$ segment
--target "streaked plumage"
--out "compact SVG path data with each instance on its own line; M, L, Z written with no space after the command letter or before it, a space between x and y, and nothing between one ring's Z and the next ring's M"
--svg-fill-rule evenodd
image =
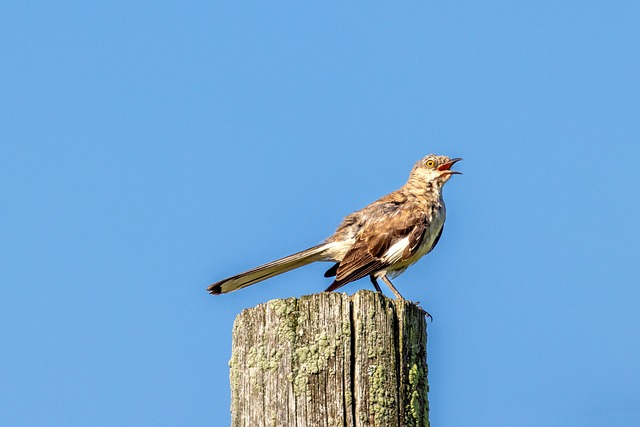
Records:
M446 210L442 194L442 187L455 172L450 170L451 166L461 159L442 156L429 155L415 164L405 185L362 209L347 216L333 234L321 244L225 279L210 286L207 290L213 294L227 293L316 261L334 261L334 265L325 273L325 277L336 277L326 291L333 291L350 282L369 276L376 289L380 291L376 279L381 278L391 289L398 298L403 298L388 279L397 276L435 247L442 233L446 216Z

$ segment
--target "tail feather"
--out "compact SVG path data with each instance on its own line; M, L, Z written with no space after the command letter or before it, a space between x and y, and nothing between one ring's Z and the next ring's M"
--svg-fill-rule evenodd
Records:
M331 244L324 243L305 250L265 264L227 278L211 285L207 288L208 292L214 295L231 292L251 285L286 272L309 264L318 261L326 260L326 250Z

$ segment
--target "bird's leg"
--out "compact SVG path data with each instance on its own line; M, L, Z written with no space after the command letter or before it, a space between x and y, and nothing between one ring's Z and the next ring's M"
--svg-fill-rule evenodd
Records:
M381 278L389 287L398 299L404 300L403 296L400 294L391 282L386 275L382 275Z
M374 275L370 275L370 279L373 285L377 292L382 294L381 288L380 288Z
M404 300L404 299L391 282L385 274L381 278L389 287L391 289L398 299ZM431 320L432 323L433 318L430 314L420 307L425 314L425 316ZM373 282L374 279L373 276L371 276ZM420 303L416 303L417 306Z

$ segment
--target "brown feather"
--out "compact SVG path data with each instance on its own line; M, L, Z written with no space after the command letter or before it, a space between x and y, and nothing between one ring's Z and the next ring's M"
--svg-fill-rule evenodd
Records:
M409 233L409 244L403 253L402 260L404 261L408 259L415 253L417 249L420 245L423 239L424 234L427 227L426 222L422 222L417 224Z
M419 214L420 210L414 208L408 203L401 204L389 202L378 205L377 213L382 211L383 215L365 224L362 228L358 237L337 268L334 282L328 287L327 291L334 290L350 282L357 280L389 266L383 257L394 244L408 236L409 244L402 256L403 261L410 258L418 248L427 227L427 219L425 215ZM389 198L395 200L407 200L400 194L392 193L379 201Z

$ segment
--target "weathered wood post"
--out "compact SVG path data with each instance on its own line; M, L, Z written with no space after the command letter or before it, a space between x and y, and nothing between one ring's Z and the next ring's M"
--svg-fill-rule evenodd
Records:
M232 427L301 427L428 426L426 335L425 312L413 303L390 299L371 291L360 291L351 297L343 293L321 293L296 299L274 300L243 311L236 319L234 326L232 356L230 362Z

